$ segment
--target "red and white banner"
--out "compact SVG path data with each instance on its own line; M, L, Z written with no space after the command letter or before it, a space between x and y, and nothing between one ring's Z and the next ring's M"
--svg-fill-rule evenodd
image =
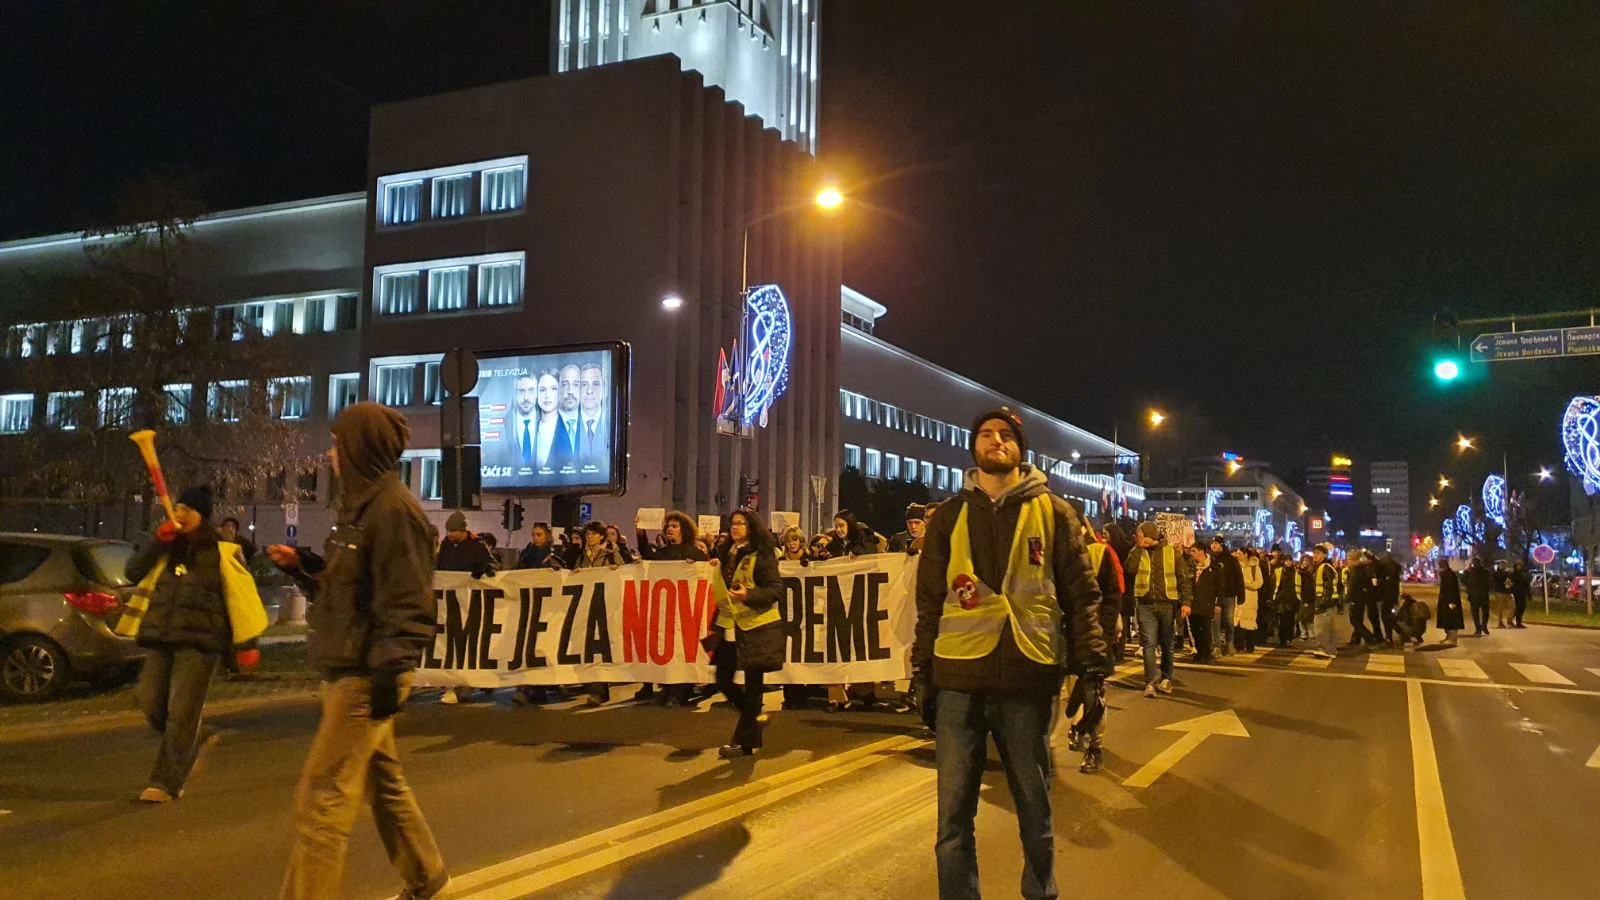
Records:
M417 674L415 685L487 687L605 682L709 683L715 676L700 639L713 630L719 581L714 563L642 562L617 568L574 571L516 570L477 580L466 573L436 573L439 631ZM908 679L915 622L914 579L917 559L895 553L809 564L780 563L785 589L779 608L789 638L785 669L766 678L772 684L842 684Z

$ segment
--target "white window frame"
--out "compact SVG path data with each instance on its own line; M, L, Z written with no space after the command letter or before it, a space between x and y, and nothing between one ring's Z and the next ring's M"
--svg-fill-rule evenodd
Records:
M876 478L881 477L882 465L882 454L880 450L873 448L867 448L865 451L865 468L863 472L864 477L869 478Z
M310 417L314 395L314 383L311 375L297 375L272 378L268 382L268 394L270 407L276 418L287 421L300 421ZM304 390L304 399L297 413L291 414L288 409L286 388L291 387Z
M128 427L132 419L134 396L135 392L133 387L101 388L98 393L97 420L100 428L115 429Z
M434 271L466 267L476 269L483 266L515 262L526 272L526 252L521 250L498 253L401 263L374 267L372 274L372 311L374 316L383 317L426 315L456 315L478 311L498 311L519 309L521 304L509 305L481 306L478 302L479 297L472 284L474 273L469 272L463 306L449 309L437 309L433 308ZM419 288L417 300L410 312L387 313L383 308L384 298L383 286L385 278L415 273L423 286Z
M27 433L31 427L35 399L33 394L25 393L0 395L0 434L20 434Z
M334 373L329 376L328 401L328 414L331 421L349 403L360 402L360 374L353 372L348 373ZM339 403L341 386L347 383L353 385L354 389L349 402L345 404Z
M211 421L221 423L237 423L249 412L251 386L249 380L239 379L232 379L212 382L208 386L207 418ZM224 392L241 389L244 391L241 408L232 411L231 418L228 409L221 401L227 396Z
M193 385L189 383L172 383L163 386L163 414L168 424L184 425L192 421L193 411Z
M406 408L416 404L416 362L398 362L375 365L372 392L374 401L397 408ZM384 397L384 372L389 371L397 371L402 369L406 371L407 384L404 403L390 403Z
M376 185L375 222L380 229L409 227L428 222L458 221L480 215L505 215L519 212L526 208L527 188L528 156L523 154L434 168L388 174L378 177ZM419 210L417 219L400 223L390 223L387 189L391 186L449 178L463 175L475 175L480 185L477 192L478 207L471 209L472 198L469 191L469 208L464 215L440 218L432 216L432 190L427 191L428 196L419 198ZM508 170L521 167L523 175L520 203L513 207L490 211L483 201L487 180L484 173Z
M50 428L65 431L77 430L81 424L79 420L83 417L84 392L80 390L51 392L46 395L46 421ZM70 410L72 420L70 424L62 425L62 412L66 410Z

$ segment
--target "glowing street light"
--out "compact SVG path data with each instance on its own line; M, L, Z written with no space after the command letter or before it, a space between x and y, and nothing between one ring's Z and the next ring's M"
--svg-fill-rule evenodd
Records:
M1236 460L1229 460L1226 467L1227 473L1229 476L1236 474L1242 468L1241 464Z
M1274 502L1284 493L1274 484L1269 491L1269 499Z
M1434 496L1430 496L1428 502L1429 509L1436 508L1440 502L1438 498Z
M661 305L665 310L672 311L680 309L683 305L683 300L680 295L673 293L669 293L662 298Z
M1450 480L1445 476L1441 475L1438 480L1440 491L1447 489L1451 484Z
M842 192L837 187L829 186L819 190L814 201L821 210L832 211L837 210L843 205L845 198Z
M1463 452L1476 449L1474 439L1458 434L1456 445L1457 450Z
M1299 508L1299 515L1302 516L1306 515L1310 508L1304 503L1302 503Z
M1151 409L1148 414L1148 420L1149 424L1152 429L1159 428L1168 417L1157 410Z
M1541 482L1548 482L1553 480L1553 475L1552 471L1549 467L1541 466L1537 474L1537 476Z

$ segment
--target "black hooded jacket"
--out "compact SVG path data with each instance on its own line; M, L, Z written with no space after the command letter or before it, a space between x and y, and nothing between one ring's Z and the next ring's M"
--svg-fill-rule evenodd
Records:
M169 543L155 541L129 560L126 566L127 577L136 584L142 581L154 567L164 559L165 567L155 585L137 634L137 644L148 647L176 647L223 653L232 647L232 632L225 599L219 545L208 521L203 523L193 535L180 535Z
M332 426L339 458L341 488L337 524L327 540L322 558L302 549L302 570L314 579L314 600L309 611L308 653L311 663L329 675L378 670L404 671L414 669L436 632L437 607L432 585L434 556L427 522L416 499L396 474L396 463L409 442L410 430L403 416L386 406L366 401L346 407Z

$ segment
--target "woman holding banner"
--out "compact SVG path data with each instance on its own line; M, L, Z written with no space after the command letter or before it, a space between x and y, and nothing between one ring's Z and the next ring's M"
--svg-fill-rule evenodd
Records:
M685 513L673 509L665 514L660 534L661 544L651 544L636 515L635 522L640 557L650 561L673 561L706 562L709 558L697 543L698 537L695 522ZM663 684L658 695L655 685L646 683L635 696L636 700L652 699L668 708L686 705L695 686L691 684Z
M765 673L782 670L787 641L778 604L784 590L778 568L773 538L758 515L743 507L730 516L729 532L732 544L726 555L719 560L726 593L719 598L716 631L709 637L718 688L741 713L731 743L720 748L719 756L726 759L752 755L762 744L759 718L762 711ZM744 686L734 683L735 670L744 672Z

